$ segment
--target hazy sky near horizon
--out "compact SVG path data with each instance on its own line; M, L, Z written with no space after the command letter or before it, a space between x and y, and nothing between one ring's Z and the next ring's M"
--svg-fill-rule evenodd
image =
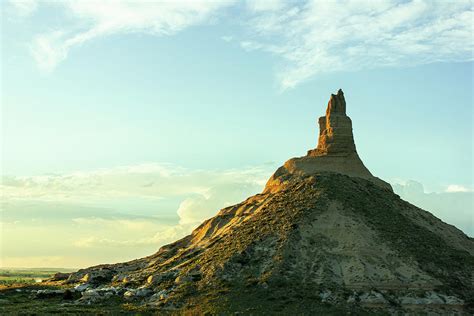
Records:
M286 160L317 146L317 118L324 114L329 95L343 88L359 154L372 173L388 181L401 184L397 189L402 197L434 212L437 216L473 235L473 7L471 1L438 2L428 1L211 1L2 1L1 50L2 155L1 266L43 266L78 267L105 262L122 261L149 254L162 245L186 234L200 221L215 214L219 208L237 202L261 190L268 176ZM414 191L411 180L421 183L424 189Z

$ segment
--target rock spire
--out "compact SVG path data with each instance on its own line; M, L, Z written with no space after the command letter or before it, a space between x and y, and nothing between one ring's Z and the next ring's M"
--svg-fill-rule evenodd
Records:
M319 134L318 145L316 149L308 151L308 156L335 155L347 155L355 153L356 149L353 137L351 119L346 114L346 103L343 92L340 88L337 94L331 94L330 100L329 100L325 116L319 118Z
M296 176L317 174L323 172L332 172L366 179L388 190L392 191L391 185L372 175L364 165L357 153L352 130L352 121L346 114L346 102L343 91L340 88L336 94L331 94L326 111L326 115L319 118L319 135L317 148L309 150L306 156L297 158L293 158L285 162L268 181L264 192L275 192L284 188L285 179L290 176Z

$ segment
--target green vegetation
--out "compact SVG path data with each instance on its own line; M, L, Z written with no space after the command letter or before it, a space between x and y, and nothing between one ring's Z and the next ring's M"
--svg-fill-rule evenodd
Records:
M41 281L50 277L56 273L61 272L72 272L72 270L65 269L43 268L22 269L14 268L4 268L0 270L0 287L6 287L18 284L33 284Z
M88 305L84 305L74 304L74 300L67 300L60 296L56 296L38 299L33 296L30 290L41 289L56 289L56 287L41 285L34 285L30 286L25 286L13 289L14 288L0 290L0 315L61 315L65 314L74 316L77 315L154 315L151 311L145 309L123 301L120 297L114 297L96 304ZM76 293L73 299L79 298L80 294Z

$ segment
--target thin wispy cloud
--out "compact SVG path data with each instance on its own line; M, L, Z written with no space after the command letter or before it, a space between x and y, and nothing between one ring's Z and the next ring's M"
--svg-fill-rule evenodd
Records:
M37 35L30 46L31 52L39 67L45 71L51 71L66 58L71 49L96 38L118 34L137 33L144 33L156 36L167 36L172 35L190 26L202 23L208 23L220 9L229 5L231 1L139 1L117 0L106 0L102 1L65 1L49 3L47 4L63 7L66 14L74 18L74 20L65 25L62 29L52 31ZM15 6L21 7L21 2L14 2Z
M234 10L238 27L246 26L247 35L239 36L241 47L249 51L259 50L276 56L279 62L276 78L282 89L292 88L305 81L321 74L344 71L353 71L383 67L404 67L439 62L456 62L473 60L473 6L470 0L460 0L455 2L414 0L410 1L383 0L377 1L352 0L336 1L305 1L295 2L277 1L248 1L242 6L230 1L142 1L109 0L105 1L80 1L40 2L40 4L62 8L68 19L60 29L55 29L35 35L30 44L30 51L40 69L49 73L66 59L70 50L94 39L117 34L143 33L158 36L169 36L189 27L213 21L218 28L221 14L226 7ZM11 2L21 16L29 16L38 8L38 2L29 0ZM237 39L231 33L221 37L226 42Z
M261 50L276 55L282 59L277 77L282 89L291 88L320 74L342 71L352 71L382 67L409 66L440 62L453 62L473 60L473 9L471 1L394 1L390 0L372 1L348 0L350 1L313 1L283 6L278 9L256 10L248 23L249 27L254 35L242 42L242 48L250 50Z
M84 201L94 201L104 199L109 200L132 197L158 200L172 196L180 196L194 194L202 195L208 197L212 189L216 187L225 188L230 185L253 186L263 186L269 172L268 168L260 167L243 168L239 170L228 169L224 170L192 170L170 164L148 163L143 164L88 171L79 171L62 174L51 174L35 176L3 176L0 186L4 201L24 200L73 202Z
M247 0L246 2L246 6L249 11L253 12L272 11L276 11L281 9L285 7L285 1L281 0Z
M37 8L38 6L38 1L36 0L11 0L9 1L13 8L19 16L24 17L30 16Z
M230 42L234 39L233 38L232 36L224 35L226 36L222 36L221 39L226 42Z
M119 239L117 238L102 238L94 236L83 237L75 241L72 245L78 248L88 248L105 249L110 247L123 249L127 247L129 248L142 247L157 247L161 245L173 242L187 235L195 227L189 224L187 225L177 224L179 225L174 225L163 228L163 227L156 229L155 232L148 237L138 238Z

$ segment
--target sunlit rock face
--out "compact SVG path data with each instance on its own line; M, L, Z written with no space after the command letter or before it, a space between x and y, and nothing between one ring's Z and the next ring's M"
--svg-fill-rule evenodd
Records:
M356 149L353 137L351 119L346 114L346 103L343 92L340 88L336 95L332 94L329 101L325 116L319 118L319 127L320 131L317 149L308 151L308 156L337 155L348 155L356 153Z
M285 187L284 183L289 176L298 176L309 175L324 172L333 172L366 179L388 190L392 191L391 185L378 178L373 176L363 163L357 153L352 130L352 121L346 114L346 103L343 91L340 88L337 94L331 94L328 104L325 116L319 118L319 133L318 144L316 149L309 150L306 156L297 158L293 158L289 160L281 167L274 174L268 181L264 192L275 192Z

